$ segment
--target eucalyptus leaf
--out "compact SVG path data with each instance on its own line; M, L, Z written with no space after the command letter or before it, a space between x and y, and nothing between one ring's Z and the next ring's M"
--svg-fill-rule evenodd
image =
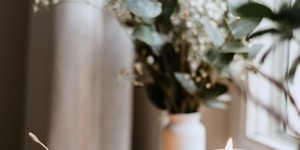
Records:
M163 59L164 66L166 69L171 75L172 76L174 72L178 72L180 68L180 61L177 60L180 60L180 54L174 50L174 48L172 44L170 43L166 43L162 48L161 54L161 58Z
M293 6L294 7L300 7L300 0L296 0Z
M222 102L212 100L208 100L204 102L206 103L205 104L207 107L221 109L226 109L227 108L226 104L225 104Z
M164 103L165 97L165 95L163 89L158 85L154 83L151 83L146 85L146 89L148 96L153 104L157 107L161 109L166 109L165 102Z
M240 7L240 6L249 2L249 0L228 0L228 7L232 14L236 15L237 13L236 14L236 9Z
M226 94L223 94L217 97L216 100L222 102L227 102L232 100L232 96L228 95L230 94L224 93Z
M183 73L177 72L175 73L174 74L174 75L177 80L184 89L190 94L195 94L195 93L197 89L197 87L195 83L192 79L190 75L187 73Z
M262 49L263 48L263 44L256 44L252 46L250 52L249 50L248 58L251 60L253 60Z
M144 25L142 26L141 26L134 31L132 35L133 35L134 38L143 42L149 45L152 49L154 54L158 56L160 55L161 46L163 45L163 40L159 33L158 33L155 31L149 26Z
M291 67L286 75L286 79L290 81L292 83L294 79L294 77L296 73L298 66L300 63L300 56L298 56L294 61Z
M225 53L246 53L250 51L251 49L245 46L240 42L234 41L236 42L229 42L225 44L222 48L220 52Z
M156 2L152 0L125 0L125 5L129 11L130 11L134 14L140 17L145 18L154 18L158 16L162 11L162 4L160 2Z
M210 38L211 39L213 44L215 47L219 47L222 46L225 41L225 40L218 28L214 27L209 21L208 19L203 18L202 23L204 27L204 29L206 33Z
M220 53L215 59L213 63L213 64L217 69L222 70L222 69L227 67L232 60L234 55L234 53Z
M261 19L249 19L244 18L240 19L237 19L233 21L229 24L229 29L231 30L232 34L233 35L235 39L241 39L245 37L251 33L258 25L260 23Z
M221 48L218 48L214 47L210 49L205 55L204 59L209 62L215 57L213 56L216 56L220 49Z
M228 89L226 85L218 83L214 84L216 85L212 85L214 86L208 89L205 88L200 90L202 91L199 93L199 97L203 98L204 99L214 99L219 96L227 92Z
M252 2L245 4L236 9L237 14L241 17L254 18L261 18L265 17L270 18L274 17L274 14L271 9L264 5L258 3Z
M289 7L280 11L279 13L270 18L280 23L284 26L288 25L289 26L293 28L296 28L300 26L300 12L299 14L300 8L300 6L297 2L293 7Z

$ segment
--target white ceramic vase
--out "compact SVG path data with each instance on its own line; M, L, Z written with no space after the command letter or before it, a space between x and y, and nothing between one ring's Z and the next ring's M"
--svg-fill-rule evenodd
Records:
M201 114L199 113L190 113L186 114L169 114L168 117L168 123L163 127L162 140L162 150L206 150L206 133L205 128L200 119L201 119Z

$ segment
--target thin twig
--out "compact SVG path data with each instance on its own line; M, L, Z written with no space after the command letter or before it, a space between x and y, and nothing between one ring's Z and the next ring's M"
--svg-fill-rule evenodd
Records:
M280 113L276 112L274 108L270 107L267 105L261 102L257 97L253 96L253 94L248 91L249 92L246 92L250 99L252 101L256 104L264 109L270 114L272 114L274 118L278 121L283 123L283 125L287 127L294 133L299 137L300 137L300 133L289 123L288 119L284 118Z
M281 115L282 114L278 112L277 113L275 109L261 102L259 98L255 97L250 91L246 89L241 86L237 85L240 89L241 89L242 93L246 93L249 97L249 99L253 101L253 102L261 107L266 110L269 114L273 115L273 116L277 121L282 122L284 126L288 127L296 136L300 137L300 133L296 130L296 128L291 125L288 120ZM284 92L285 95L289 97L288 98L291 102L295 108L299 116L300 116L299 110L295 102L295 100L291 94L281 83L269 76L264 73L258 69L252 66L248 66L247 69L249 71L253 72L258 73L269 81L273 84L279 89Z
M284 93L288 98L295 109L299 117L300 117L300 111L298 107L297 106L296 102L294 98L289 91L283 84L276 80L272 78L266 74L256 68L249 68L250 70L255 71L255 72L260 74L260 75L268 80ZM256 70L253 70L254 69Z
M275 33L279 33L281 32L277 29L273 28L269 29L267 29L260 31L258 31L252 34L247 36L246 39L246 41L252 40L251 39L256 37L261 36L268 33L274 34Z
M184 12L185 11L183 15L183 24L180 37L181 44L181 48L179 49L181 49L180 60L180 70L182 73L185 69L186 53L186 32L185 34L186 30L186 25L187 19L189 16L189 11L188 13L187 8L184 8Z

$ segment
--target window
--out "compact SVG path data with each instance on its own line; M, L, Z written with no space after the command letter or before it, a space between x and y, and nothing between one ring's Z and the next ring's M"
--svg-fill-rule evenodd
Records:
M255 104L249 99L246 103L246 107L245 133L247 138L258 143L269 147L265 149L288 150L299 150L299 144L290 130L285 128L284 126L275 120L273 116L260 107ZM294 40L289 41L285 41L278 43L278 36L272 35L266 35L253 41L253 43L263 42L264 46L262 53L270 48L272 44L276 44L276 48L268 57L261 68L268 75L278 80L282 80L285 75L286 69L291 66L292 60L295 60L300 48ZM250 91L265 104L273 108L287 118L291 125L295 127L300 127L300 117L296 113L294 108L281 91L276 88L265 79L256 75L249 74L248 78ZM300 95L299 91L300 87L300 72L299 69L295 76L294 84L287 83L287 86L295 99L298 99L298 108L300 108ZM272 7L275 11L279 9L283 2L289 4L293 1L287 0L276 1L270 0L263 0L262 3ZM270 21L264 20L257 29L265 29L277 25ZM288 49L291 51L288 53L281 49ZM260 56L259 59L264 56Z
M296 105L300 110L300 95L299 91L300 87L300 68L298 65L297 70L294 79L292 83L288 82L287 85L290 92L296 100ZM288 100L287 105L286 115L288 118L288 120L292 126L296 127L300 127L300 118L296 111L294 106ZM298 44L295 40L292 40L290 43L290 52L288 56L289 60L288 61L288 67L290 67L292 66L295 59L297 59L297 56L299 56L299 50L300 48ZM292 135L290 136L295 136L292 132L287 129L287 134ZM300 132L300 129L298 129L298 132ZM299 136L298 138L300 138Z

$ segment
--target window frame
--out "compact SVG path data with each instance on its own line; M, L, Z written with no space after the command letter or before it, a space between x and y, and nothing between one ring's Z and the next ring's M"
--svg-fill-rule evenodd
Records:
M298 141L291 136L288 131L286 133L282 124L276 122L274 118L268 113L259 106L257 105L246 96L240 96L245 100L241 100L232 106L231 115L231 121L230 129L231 133L236 140L237 138L237 144L240 148L253 149L268 150L272 149L285 150L299 150L299 145ZM268 85L256 76L248 75L249 84L254 83L257 88L252 88L251 91L254 94L266 95L262 98L272 100L264 102L284 115L286 115L288 110L288 104L285 97L283 93L279 92L278 89L268 88L272 85ZM286 49L290 47L290 42L286 41L280 46L275 48L279 49L269 55L270 59L268 61L270 62L265 62L262 68L265 71L270 75L275 75L274 78L278 80L282 79L288 65L287 63L279 63L282 62L289 62L289 55L280 49ZM269 40L269 42L263 42L268 43L276 41L274 38L279 38L272 35L268 36L261 37L261 39L257 39L257 41L265 40ZM267 90L271 94L262 94L261 90L263 86L267 86ZM274 1L272 5L270 0L265 0L264 2L265 4L269 3L269 5L276 8ZM291 3L295 0L283 0L280 2L286 2ZM266 45L263 51L267 50L268 45ZM274 99L281 99L281 101L274 101ZM279 59L283 61L275 61ZM261 99L261 95L257 97ZM238 107L240 109L233 110ZM264 27L258 27L260 29ZM281 74L277 73L281 71ZM277 9L279 8L279 3ZM265 93L266 91L262 91Z

